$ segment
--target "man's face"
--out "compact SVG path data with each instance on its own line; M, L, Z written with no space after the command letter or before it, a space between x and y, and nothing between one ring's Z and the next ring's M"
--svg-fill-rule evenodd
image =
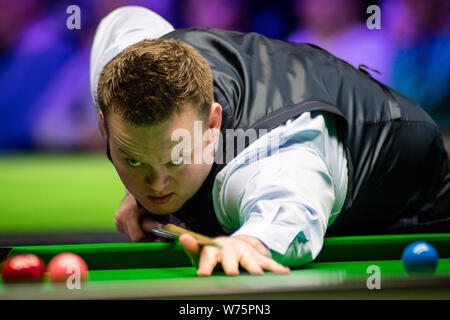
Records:
M210 144L214 144L217 139L213 138L201 142L202 148L194 148L194 121L202 121L197 112L189 104L181 114L175 114L169 119L159 124L151 126L136 126L124 120L121 116L111 113L106 121L108 126L107 135L112 161L122 181L130 193L150 212L156 214L166 214L176 212L189 199L196 193L210 172L212 164L204 161L194 163L195 152L201 153L205 150L214 150ZM178 128L191 135L191 144L180 152L173 153L173 148L181 142L171 140L172 134ZM213 102L209 123L203 123L203 132L216 128L220 130L221 118L221 106ZM186 159L190 160L190 164L186 163Z

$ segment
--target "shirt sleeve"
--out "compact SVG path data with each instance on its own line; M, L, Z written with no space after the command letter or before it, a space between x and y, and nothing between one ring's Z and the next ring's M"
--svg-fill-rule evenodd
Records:
M236 207L240 226L232 235L245 235L255 237L261 241L269 248L274 259L288 266L298 266L315 259L321 250L328 223L335 199L333 181L325 163L315 149L303 143L296 143L282 149L276 154L242 167L233 174L229 182L225 197L237 199ZM240 197L235 196L240 193Z

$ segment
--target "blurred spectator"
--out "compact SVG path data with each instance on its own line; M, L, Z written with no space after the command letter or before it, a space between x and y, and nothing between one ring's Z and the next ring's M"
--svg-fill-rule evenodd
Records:
M98 127L93 105L89 91L89 46L84 46L78 50L74 51L52 78L38 100L33 105L31 116L33 122L31 134L33 146L41 149L76 150L102 150L105 145Z
M395 56L392 81L392 87L416 101L425 109L443 130L450 131L450 31L449 18L450 2L445 0L391 0L386 2L385 8L388 13L387 21L398 49Z
M298 23L297 28L287 37L287 41L312 43L319 46L355 66L365 65L373 69L377 70L382 74L372 73L373 77L387 84L390 82L391 66L393 47L389 40L383 27L379 30L375 29L371 30L366 27L366 20L370 15L363 16L365 9L362 1L346 0L294 0L294 6Z
M82 0L51 2L36 0L21 0L14 3L4 1L0 2L0 35L2 48L10 48L0 64L0 84L2 91L0 98L0 150L44 149L49 150L104 150L104 142L99 130L89 89L89 58L93 35L100 20L111 11L123 5L143 5L162 15L171 16L173 7L173 1L144 0ZM81 30L69 30L66 26L67 13L66 8L71 4L79 5L81 12Z
M2 90L0 97L1 116L0 121L0 150L11 149L27 149L32 148L31 130L33 123L30 113L33 105L37 102L56 72L61 68L75 49L74 45L69 41L60 41L61 31L61 22L51 15L48 7L45 2L39 2L41 14L33 20L23 24L25 26L21 33L10 44L10 52L3 59L0 70L0 86ZM18 10L29 11L28 2L23 1L22 5L18 4ZM17 5L10 2L11 7Z
M295 17L291 9L292 4L290 0L279 0L275 1L271 0L254 0L250 2L250 10L251 14L248 18L250 21L250 31L260 33L268 37L281 39L287 35L295 25L292 21L295 21Z
M63 150L104 150L104 142L99 131L89 89L89 58L93 35L100 19L115 8L125 5L142 5L157 12L176 27L213 27L231 30L259 32L269 37L280 38L287 33L295 15L296 29L286 37L288 41L313 43L320 46L357 67L361 64L380 71L381 75L371 73L374 77L386 83L420 103L443 129L450 130L450 53L449 0L386 0L381 2L381 30L370 30L365 26L368 15L365 11L368 1L340 0L280 0L275 2L268 0L67 0L60 1L38 0L0 1L0 86L2 90L0 97L0 150L38 149ZM66 8L73 3L81 8L81 30L67 30L66 25Z
M64 9L72 3L66 2L54 7L53 17L59 17L61 33L58 41L62 42L64 38L70 38L74 43L74 49L60 68L56 71L39 98L33 105L30 114L33 122L31 132L33 146L44 150L104 150L105 144L98 126L89 87L89 64L90 48L95 30L101 18L114 9L127 4L126 0L116 0L112 1L102 0L90 1L85 0L74 2L80 7L81 15L81 30L69 30L64 26L68 15Z
M246 16L245 7L246 1L240 0L181 0L180 4L181 18L184 27L212 28L216 28L228 30L244 31L246 27Z
M115 9L124 5L143 5L162 15L171 15L170 8L171 1L143 0L130 1L122 0L100 0L92 1L86 0L80 3L83 19L83 26L81 31L65 31L79 36L78 47L64 65L59 72L55 74L54 78L39 100L33 114L35 121L32 134L35 145L40 148L53 149L67 149L104 150L104 142L99 129L89 88L89 59L93 36L100 20L107 14Z
M0 56L6 53L11 46L17 39L22 29L31 21L36 17L46 8L45 1L33 0L16 0L13 5L9 0L0 0Z

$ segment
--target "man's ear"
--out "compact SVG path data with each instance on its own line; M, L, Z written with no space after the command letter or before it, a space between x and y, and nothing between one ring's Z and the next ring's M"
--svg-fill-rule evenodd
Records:
M215 129L220 130L222 121L222 108L220 104L216 102L213 102L211 106L209 121L208 126L209 129Z
M100 109L99 114L99 116L101 120L101 126L103 133L104 136L107 141L108 139L108 137L106 123L105 118L103 113Z

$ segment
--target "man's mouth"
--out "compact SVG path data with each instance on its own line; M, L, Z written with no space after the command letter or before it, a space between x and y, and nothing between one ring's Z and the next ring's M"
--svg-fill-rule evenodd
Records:
M171 199L174 194L173 192L163 196L148 196L149 200L153 202L155 204L163 204L167 203Z

